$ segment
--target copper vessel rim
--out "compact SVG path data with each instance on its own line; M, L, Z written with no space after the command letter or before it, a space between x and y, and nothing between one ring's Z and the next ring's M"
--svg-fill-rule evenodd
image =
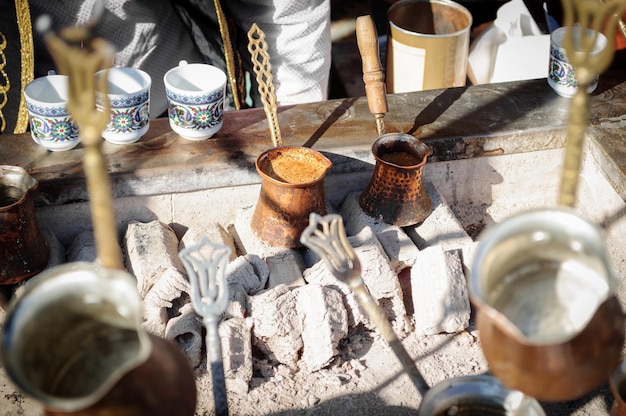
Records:
M134 325L140 347L135 356L122 365L112 370L106 380L97 388L87 395L72 397L59 397L44 391L26 381L25 377L14 364L5 366L6 372L20 389L43 404L46 409L65 412L79 411L87 408L102 399L115 384L128 372L145 362L152 352L152 344L149 339L148 333L142 328L140 317L141 312L140 308L141 302L137 292L137 296L131 295L127 297L137 304L126 305L131 312L128 318ZM90 283L96 279L112 287L118 287L122 284L132 289L133 281L131 275L126 271L111 269L94 269L90 263L84 262L72 262L55 266L40 273L38 280L26 286L20 297L13 299L6 311L7 322L14 319L19 320L30 319L24 312L20 312L25 306L37 302L41 305L41 298L46 300L45 306L49 305L50 293L59 298L60 290L49 290L59 287L68 286L72 283L83 281ZM5 338L11 338L22 323L18 322L14 325L9 325L0 331L0 357L7 362L14 346L10 346ZM73 293L83 290L80 286L76 285ZM84 287L93 290L87 283Z
M281 146L283 147L271 148L261 153L255 160L255 166L257 173L261 176L263 180L266 180L274 184L287 188L305 188L320 182L324 180L326 174L332 166L332 162L320 152L311 148L294 146ZM279 180L272 177L264 172L259 165L259 161L270 152L277 150L282 150L284 149L306 149L305 151L316 156L318 161L322 162L327 165L321 172L319 177L310 181L298 183L292 183Z
M482 264L487 252L490 252L497 243L502 243L501 237L510 238L515 234L515 230L526 224L528 219L535 220L539 215L541 221L548 227L559 226L564 219L570 220L569 224L580 232L581 226L586 226L585 232L594 234L598 241L586 241L590 244L596 243L603 244L601 231L597 225L580 216L575 210L567 207L557 207L555 208L540 208L528 210L513 215L505 220L512 227L503 232L502 223L494 225L491 229L486 229L480 237L480 243L473 259L468 287L468 293L471 301L477 308L480 313L495 321L502 330L514 338L522 345L536 347L549 347L568 343L583 333L602 307L609 301L615 297L616 290L618 283L616 274L607 257L605 247L596 247L596 255L600 256L602 264L605 266L607 290L606 296L597 299L597 304L594 311L580 327L581 329L574 332L569 336L558 341L552 342L533 342L507 317L488 302L486 298L487 294L481 279L476 276L484 274ZM549 214L559 215L565 218L553 219L554 223L548 224L548 219L544 217ZM572 225L571 220L576 220L578 224Z
M582 325L580 330L572 333L569 337L553 342L533 342L509 319L503 314L496 309L475 297L470 294L471 301L477 308L479 315L484 315L490 319L506 334L515 340L520 345L531 348L558 348L570 343L577 338L583 336L588 329L590 323L607 303L612 301L615 296L609 296L598 303L594 313L590 315L588 320Z
M38 181L34 178L24 169L18 166L5 165L0 167L0 172L4 174L4 173L8 171L13 171L14 175L19 175L27 177L31 180L26 185L26 190L23 186L19 186L22 193L19 199L12 203L7 205L0 205L0 212L7 211L14 207L23 203L27 197L28 193L37 189L38 185ZM3 181L0 185L6 185Z
M620 402L620 404L624 404L625 400L620 391L620 386L626 378L626 361L621 361L617 367L611 372L609 380L610 388L615 399L615 400Z
M379 137L374 142L371 147L371 152L375 160L387 165L392 166L398 169L407 170L414 170L426 164L428 157L432 155L433 151L431 147L426 144L420 139L416 137L406 133L388 133ZM422 159L419 163L411 165L402 165L398 164L382 159L378 154L377 148L380 147L380 142L386 140L392 138L392 137L409 138L417 140L420 145L425 147L426 151L422 157Z

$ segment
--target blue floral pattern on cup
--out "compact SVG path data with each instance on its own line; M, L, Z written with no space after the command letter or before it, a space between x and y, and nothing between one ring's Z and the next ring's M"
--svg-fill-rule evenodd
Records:
M36 115L31 113L30 123L31 133L34 137L36 139L42 142L55 143L71 142L78 139L78 128L69 116L61 117L48 117Z
M176 93L170 90L166 90L166 94L168 98L168 113L170 121L175 125L186 129L201 130L210 129L222 123L223 113L224 95L222 91L204 95L185 95Z
M70 115L68 111L67 106L42 106L34 104L27 102L27 108L30 113L38 116L49 117L65 117Z
M149 98L149 91L136 95L127 97L115 98L110 99L110 104L112 108L125 108L129 107L138 106L147 102Z
M568 61L564 52L556 48L551 48L549 66L549 76L554 82L567 87L576 88L577 86L574 69Z
M109 133L127 133L141 130L149 124L149 91L146 92L132 96L120 98L110 98L111 117L106 129ZM102 102L100 97L97 102L99 108L102 108Z

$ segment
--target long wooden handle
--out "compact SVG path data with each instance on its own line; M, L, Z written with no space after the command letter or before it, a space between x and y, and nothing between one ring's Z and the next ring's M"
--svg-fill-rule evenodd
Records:
M385 77L380 61L378 45L378 38L375 26L373 20L368 14L364 16L359 16L356 20L356 32L357 42L362 59L363 77L368 104L370 112L376 117L379 136L384 134L384 125L383 120L384 114L388 111L386 94Z

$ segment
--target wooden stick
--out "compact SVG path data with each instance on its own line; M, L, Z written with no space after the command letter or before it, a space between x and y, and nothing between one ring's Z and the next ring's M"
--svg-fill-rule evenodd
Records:
M368 15L364 16L359 16L356 20L356 30L357 42L362 59L363 77L368 104L370 112L375 116L377 129L379 136L385 134L384 115L388 110L386 94L385 77L380 61L378 43L378 38L375 26L372 17Z

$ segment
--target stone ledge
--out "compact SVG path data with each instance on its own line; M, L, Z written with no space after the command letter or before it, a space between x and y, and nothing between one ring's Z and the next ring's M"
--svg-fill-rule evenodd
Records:
M564 147L569 101L555 95L543 79L535 80L416 92L388 96L389 111L385 117L387 131L408 133L423 138L433 149L432 162L542 150ZM257 155L272 146L263 109L252 109L227 112L222 130L209 140L197 142L185 141L170 130L167 119L152 119L149 132L137 143L122 146L104 143L103 147L115 197L167 194L175 190L181 192L260 183L253 164ZM373 160L370 154L371 144L377 136L374 118L369 112L365 96L279 108L279 121L285 145L314 147L330 156L334 164L329 176L372 169ZM36 205L56 205L88 199L81 162L85 150L81 146L67 152L48 152L37 146L28 134L6 135L0 142L0 159L5 163L25 167L40 183ZM598 140L619 176L612 179L618 184L626 171L626 155L622 141L610 140L616 124L626 113L626 84L621 70L617 69L602 76L597 92L591 95L590 136Z

